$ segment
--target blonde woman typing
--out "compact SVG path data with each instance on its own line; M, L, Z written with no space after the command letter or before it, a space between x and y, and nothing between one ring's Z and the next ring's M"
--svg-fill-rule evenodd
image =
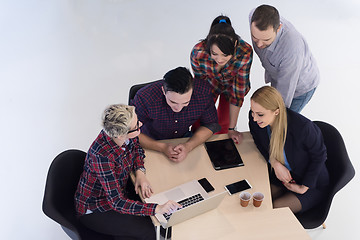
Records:
M269 164L270 168L270 178L272 199L274 208L284 207L288 207L295 213L306 211L319 203L326 194L329 183L329 176L325 163L327 158L326 151L321 131L312 121L297 113L291 110L286 108L281 95L274 87L266 86L255 91L251 98L251 110L249 114L249 127L255 143L261 153Z

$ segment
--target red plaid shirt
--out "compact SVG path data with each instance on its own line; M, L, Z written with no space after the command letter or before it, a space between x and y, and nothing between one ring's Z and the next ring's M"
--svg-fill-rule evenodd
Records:
M249 78L251 65L252 63L253 51L251 46L243 40L239 39L239 43L237 47L235 56L231 59L229 61L220 72L216 71L217 64L206 50L206 46L204 41L200 42L193 47L190 58L193 71L196 78L207 80L212 85L214 98L223 93L231 104L241 107L243 103L245 95L250 91L250 82Z
M128 143L125 143L120 147L102 130L88 151L84 166L84 170L80 178L77 190L75 194L75 203L76 209L79 215L84 215L88 209L94 212L102 212L112 210L125 214L138 215L145 216L154 215L157 204L147 204L140 202L127 199L126 194L125 187L129 178L130 172L144 166L143 161L144 156L144 151L139 144L138 138L130 139Z

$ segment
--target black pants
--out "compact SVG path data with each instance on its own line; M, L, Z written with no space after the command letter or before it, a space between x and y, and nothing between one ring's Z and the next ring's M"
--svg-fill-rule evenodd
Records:
M98 232L114 236L118 236L118 239L128 239L151 240L156 239L155 228L150 218L151 217L137 216L125 214L122 214L115 211L108 211L106 212L97 212L81 216L79 220L82 224L91 229ZM133 184L129 180L127 187L129 194L129 199L140 201L139 196L135 193Z
M80 217L80 222L87 227L97 232L115 236L119 237L119 239L131 239L152 240L156 239L155 228L150 218L151 217L146 217L123 214L113 211L107 211L107 212L87 214Z

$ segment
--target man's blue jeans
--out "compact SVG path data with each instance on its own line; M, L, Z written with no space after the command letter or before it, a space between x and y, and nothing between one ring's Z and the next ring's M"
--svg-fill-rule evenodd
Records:
M292 110L296 112L300 113L301 111L310 100L312 97L316 89L316 87L308 92L302 95L295 98L293 98L290 108Z

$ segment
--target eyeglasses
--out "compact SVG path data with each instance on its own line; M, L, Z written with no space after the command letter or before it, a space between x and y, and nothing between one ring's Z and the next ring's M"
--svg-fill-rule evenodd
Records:
M138 119L137 121L136 128L132 130L130 130L129 129L128 134L138 131L139 131L140 127L140 125L139 127L140 123Z

